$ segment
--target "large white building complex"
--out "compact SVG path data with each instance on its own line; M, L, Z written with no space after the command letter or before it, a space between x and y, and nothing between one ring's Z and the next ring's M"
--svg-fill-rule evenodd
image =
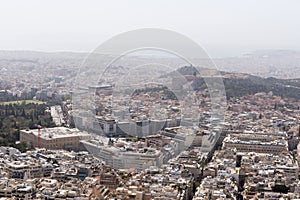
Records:
M80 141L86 149L95 156L101 159L108 165L116 169L128 169L133 168L139 170L144 170L152 166L160 166L183 151L186 147L191 145L194 137L195 137L193 131L185 127L178 127L177 134L173 133L168 135L166 131L162 131L161 134L147 136L143 142L142 140L136 141L131 141L125 138L115 138L111 139L103 136L98 136L91 140ZM137 139L134 136L133 139Z

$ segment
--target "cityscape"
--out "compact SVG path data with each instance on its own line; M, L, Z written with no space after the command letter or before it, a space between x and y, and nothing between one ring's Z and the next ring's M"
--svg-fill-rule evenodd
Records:
M0 3L6 8L15 8L14 4L26 7L36 5L43 13L44 19L36 19L34 8L28 9L26 25L34 30L34 22L42 27L46 24L45 30L39 29L41 37L23 28L24 32L13 33L6 30L0 50L0 200L212 200L300 200L300 49L296 45L299 38L295 37L296 25L288 26L299 15L294 12L299 3L292 1L283 5L281 0L273 4L268 1L261 3L259 9L247 0L245 6L237 1L219 3L225 7L218 10L217 18L224 17L224 21L217 21L209 15L215 13L216 3L194 2L190 12L195 14L181 18L168 9L164 13L160 12L155 16L148 8L157 8L167 4L157 2L132 5L128 2L74 3L75 11L71 10L72 3L46 3L44 7L33 0L27 3ZM270 3L274 7L268 11L275 20L267 29L261 21L251 25L252 18L270 19L261 8L268 8ZM212 24L221 33L219 27L230 26L232 22L232 30L224 30L224 37L230 44L218 40L208 24ZM198 28L185 31L181 28L187 21L200 23ZM45 42L43 34L54 32L65 39L57 40L51 37ZM28 43L9 36L15 34L30 35ZM275 33L276 41L267 31L283 28L282 22L285 26L286 32ZM109 25L122 27L119 17L129 21L125 29L108 28ZM279 6L287 16L277 21L275 11ZM242 32L245 23L250 32L238 39L235 32ZM21 28L21 22L13 18L3 24L7 27L9 23ZM186 3L172 3L174 12L186 7ZM245 11L246 18L241 15L229 12L235 7ZM89 26L95 27L96 21L106 29L87 30ZM72 39L82 33L86 40L78 42ZM57 8L59 18L47 8ZM67 28L64 21L71 18L79 23L69 22ZM260 28L262 32L255 34L249 30ZM69 8L70 16L59 15L68 11L63 8ZM90 14L93 18L79 14L81 8L83 13ZM204 27L203 34L199 34L200 24ZM82 49L76 49L71 45L82 45ZM238 40L247 36L253 40ZM85 47L92 39L95 44ZM280 38L279 34L285 34L287 39ZM16 8L22 15L24 9ZM173 25L165 27L164 21ZM86 26L84 30L79 30L79 26ZM130 26L131 21L139 25ZM157 28L143 28L150 25ZM115 9L113 18L111 7ZM250 16L249 9L255 14ZM214 43L221 43L217 48ZM3 16L10 12L5 10ZM101 21L106 17L108 22ZM61 47L57 42L62 41ZM102 34L109 34L106 38Z

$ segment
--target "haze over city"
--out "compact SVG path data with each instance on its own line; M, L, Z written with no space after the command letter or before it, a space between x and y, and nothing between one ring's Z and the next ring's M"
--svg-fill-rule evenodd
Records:
M89 0L43 1L33 0L21 1L14 0L0 2L0 200L59 200L63 199L86 200L273 200L300 200L300 27L297 21L300 17L300 1L259 0L181 1L173 0L158 1L118 0L104 1Z
M194 0L188 2L167 0L162 2L157 0L149 2L143 2L135 0L117 1L95 1L91 0L85 1L51 1L41 2L36 0L20 1L14 0L1 3L0 14L1 33L0 44L0 49L8 50L60 51L90 52L107 39L119 33L140 28L163 28L179 32L189 37L205 48L212 57L239 56L257 50L300 50L300 40L299 36L300 28L296 22L300 17L299 9L300 3L296 0L291 0L287 2L279 0L251 1L226 0L216 1L198 1Z

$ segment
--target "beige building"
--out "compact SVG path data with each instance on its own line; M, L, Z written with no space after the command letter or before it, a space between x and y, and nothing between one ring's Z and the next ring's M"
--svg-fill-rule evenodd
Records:
M226 149L235 149L240 152L253 152L262 153L279 154L288 152L288 146L287 142L284 138L271 135L264 135L238 134L230 134L224 139L223 144L223 148Z
M29 145L27 146L34 148L34 147L50 149L59 149L72 150L77 151L81 149L80 144L80 140L90 139L91 135L86 132L79 131L78 129L72 129L64 127L56 127L54 128L49 128L41 129L40 131L40 135L39 137L38 129L30 130L21 130L20 133L20 140L21 142L25 142Z

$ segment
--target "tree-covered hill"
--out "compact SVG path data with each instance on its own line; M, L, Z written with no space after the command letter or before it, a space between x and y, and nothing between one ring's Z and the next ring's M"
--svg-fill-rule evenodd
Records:
M264 78L256 76L245 74L238 74L223 72L219 73L222 75L227 97L237 97L254 94L260 92L267 92L267 93L272 91L274 95L280 96L285 98L289 98L293 99L298 100L300 99L300 79L279 79L271 77L269 78ZM199 70L192 66L186 66L177 70L177 72L172 72L164 76L168 76L170 77L175 76L179 74L183 75L198 75L192 82L192 87L196 90L206 89L205 80L202 78L200 73L204 70L203 69Z

